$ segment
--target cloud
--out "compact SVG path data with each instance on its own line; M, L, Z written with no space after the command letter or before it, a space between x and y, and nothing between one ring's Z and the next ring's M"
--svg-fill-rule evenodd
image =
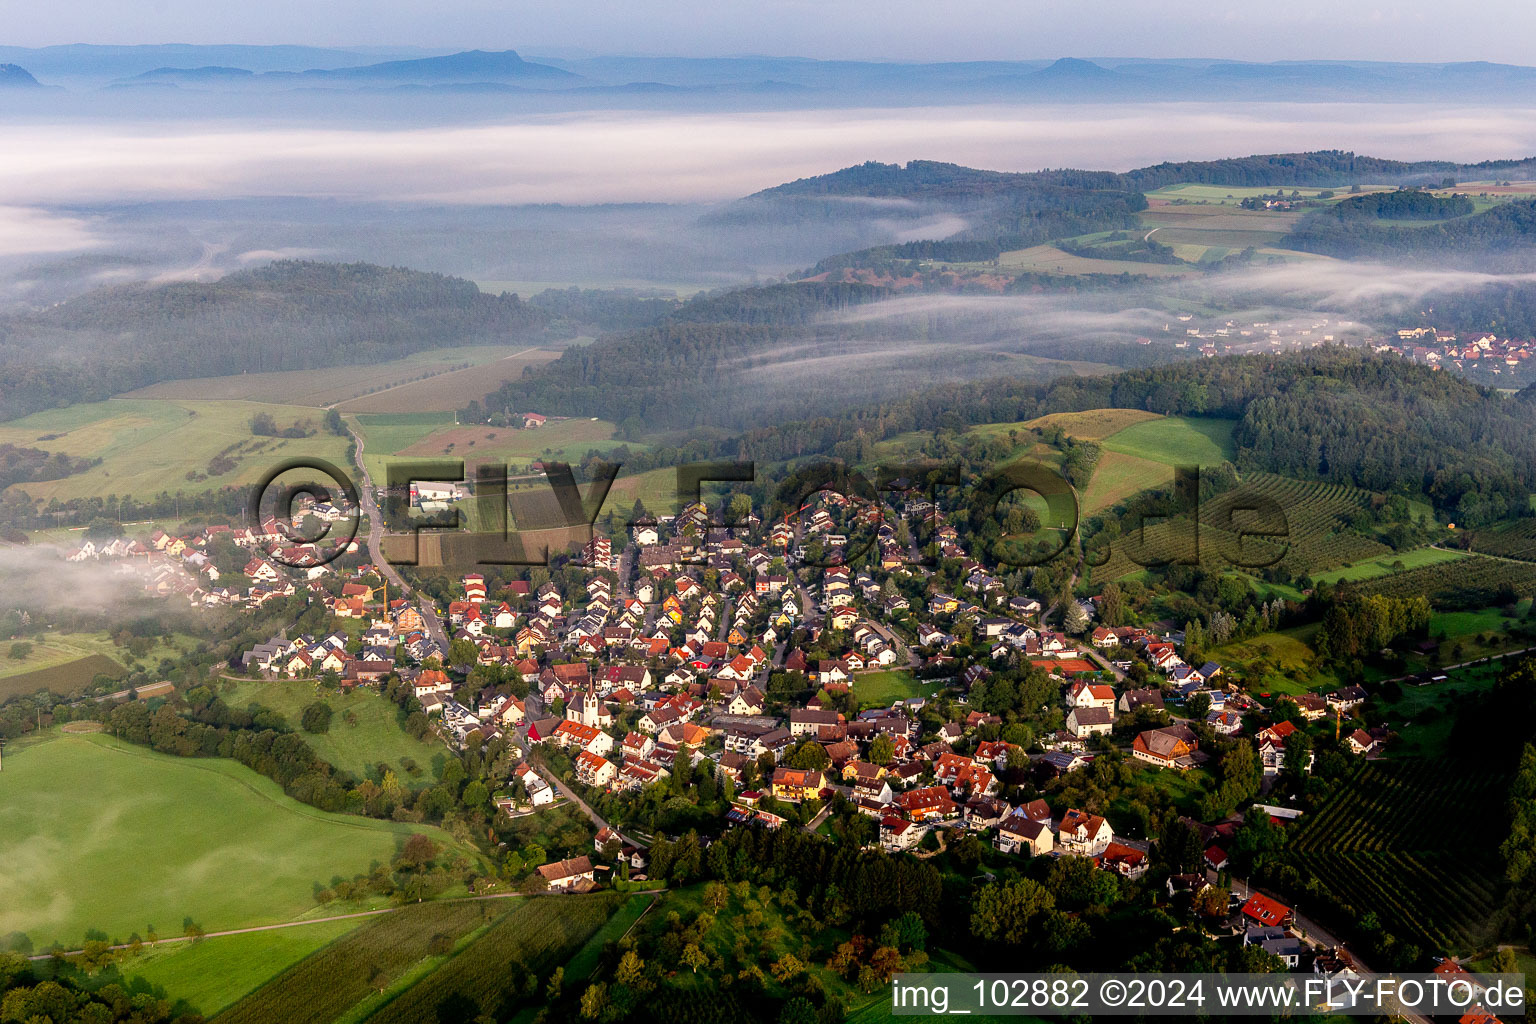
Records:
M474 204L720 201L869 159L900 163L922 157L1010 171L1067 166L1122 170L1170 159L1202 159L1252 153L1334 147L1398 158L1454 157L1465 161L1536 153L1536 120L1531 111L1385 104L1222 104L1164 103L1147 105L999 106L710 114L603 113L541 117L503 124L424 128L352 129L257 125L123 127L115 123L8 126L8 158L0 167L0 195L25 205L285 195L452 204Z
M18 206L0 206L0 257L61 253L91 248L102 243L87 222L79 218L55 214L44 210Z
M1262 296L1271 300L1344 309L1396 300L1403 305L1433 293L1448 291L1473 291L1499 284L1536 282L1536 273L1506 274L1448 270L1422 270L1329 260L1299 262L1210 278L1211 291L1222 296L1245 295Z

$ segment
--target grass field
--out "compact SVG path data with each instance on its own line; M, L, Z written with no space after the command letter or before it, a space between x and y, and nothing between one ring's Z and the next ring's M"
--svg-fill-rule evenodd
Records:
M337 401L341 411L368 413L450 411L462 408L472 401L479 401L506 381L520 379L525 369L546 364L559 356L559 351L540 348L502 348L496 358L476 362L473 366L379 389L368 394Z
M386 465L394 453L408 448L440 429L453 426L457 419L452 412L430 412L404 413L358 414L348 417L363 439L363 456L369 473L376 487L384 487L386 482Z
M451 373L467 365L478 366L506 358L510 348L502 346L468 346L430 350L376 364L335 366L321 369L255 373L162 382L124 394L118 397L175 400L233 400L324 407L418 380L424 376Z
M290 799L273 782L230 760L175 758L119 743L104 735L59 735L8 754L0 785L0 855L0 934L25 931L39 949L55 941L78 942L93 928L120 939L153 926L166 935L180 934L186 917L210 931L291 920L313 907L314 886L388 862L411 831L428 831L441 842L452 842L436 829L324 813Z
M282 970L358 927L360 922L356 919L324 922L269 931L217 937L193 943L176 943L153 947L116 965L128 982L144 981L173 1001L184 1001L199 1013L209 1017L247 995Z
M361 778L378 778L377 764L387 764L403 785L415 789L434 784L447 753L441 743L413 739L399 726L397 706L369 688L359 687L349 693L326 691L311 681L240 681L233 691L224 691L219 695L230 707L243 709L253 702L284 714L291 726L297 728L305 707L321 698L335 711L328 734L302 734L317 755L336 766ZM401 765L402 759L409 758L418 766L414 774Z
M1215 465L1234 458L1232 435L1234 421L1210 418L1165 417L1133 424L1105 438L1102 443L1106 450L1170 466L1181 465Z
M341 466L345 461L347 439L318 430L322 414L314 407L221 401L117 399L42 412L0 425L0 441L104 461L82 473L56 480L11 485L40 500L112 495L154 496L163 492L196 491L252 484L279 462L295 456L319 457ZM282 429L307 421L319 431L310 437L293 439L253 436L249 427L253 415L268 412ZM223 452L237 464L234 469L209 477L210 461ZM188 480L187 473L206 478Z
M1443 757L1447 753L1451 731L1463 698L1492 689L1503 668L1496 663L1488 666L1475 666L1449 671L1446 681L1422 686L1406 683L1400 685L1395 699L1388 700L1382 692L1375 695L1373 702L1399 737L1386 749L1389 757Z
M1150 488L1171 486L1172 476L1169 467L1162 463L1114 451L1104 451L1081 498L1083 513L1092 513L1114 505Z
M1088 440L1102 440L1134 425L1164 418L1159 414L1139 410L1108 408L1078 412L1048 414L1026 422L1023 426L1031 428L1043 428L1058 427L1071 437Z
M552 420L542 427L531 429L498 428L485 425L457 426L438 430L396 453L402 457L419 458L495 459L521 468L533 460L551 460L578 463L590 449L611 447L616 427L608 421L577 418Z
M1313 691L1324 691L1336 688L1340 683L1334 674L1322 670L1310 642L1317 629L1315 623L1280 631L1261 634L1247 640L1231 643L1212 649L1210 657L1229 669L1238 667L1249 681L1248 689L1255 694L1292 695Z
M862 707L887 707L895 701L916 697L931 697L943 687L941 683L919 680L908 670L891 670L856 674L853 681L852 691Z
M454 943L482 928L496 916L518 913L520 901L461 901L414 904L394 913L371 918L342 937L277 973L271 980L229 1008L220 1019L225 1024L265 1024L278 1020L291 1024L328 1024L340 1020L356 1020L390 996L396 983L404 985L417 977L416 971L440 964L445 955L431 953L431 938L437 934Z
M1313 578L1316 583L1333 583L1371 579L1400 571L1395 567L1399 562L1404 570L1412 570L1456 560L1467 556L1462 552L1430 547L1426 547L1359 562L1330 571L1315 574Z
M1131 274L1158 277L1175 277L1194 273L1191 268L1180 265L1149 263L1128 260L1100 259L1069 254L1052 245L1040 245L1029 248L1002 253L997 263L1001 269L1026 273L1059 274L1074 276L1102 274L1107 275Z

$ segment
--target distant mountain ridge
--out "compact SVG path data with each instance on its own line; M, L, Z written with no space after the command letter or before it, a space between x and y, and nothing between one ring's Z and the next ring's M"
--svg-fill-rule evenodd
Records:
M6 63L8 64L0 64L0 88L39 88L42 86L31 73L18 65Z
M736 97L738 104L772 104L779 96L790 106L891 106L997 102L1081 103L1086 102L1256 101L1273 102L1536 102L1536 68L1479 61L1422 64L1355 61L1286 61L1259 63L1218 59L1062 58L1053 60L918 62L887 62L756 57L702 58L526 57L514 50L432 53L401 48L360 51L295 47L199 46L0 48L0 58L72 86L158 87L138 94L162 98L177 88L206 93L294 94L293 103L318 103L323 93L366 93L403 87L485 95L492 104L500 86L536 93L522 107L531 110L583 109L615 104L643 107L730 106L723 97Z

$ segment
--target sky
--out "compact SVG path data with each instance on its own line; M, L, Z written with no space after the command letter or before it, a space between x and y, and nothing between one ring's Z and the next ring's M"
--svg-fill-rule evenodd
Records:
M210 3L206 0L74 0L50 5L26 0L0 0L0 43L11 45L183 43L304 44L330 46L412 46L435 49L512 49L552 55L637 54L704 56L754 54L824 58L958 60L1078 57L1213 57L1249 60L1348 59L1532 63L1536 48L1536 6L1525 0L1477 0L1448 6L1441 0L1395 0L1392 4L1354 0L1288 0L1284 5L1257 5L1248 0L1103 0L1090 4L1063 4L1056 0L587 0L537 4L521 0L268 0L258 3Z

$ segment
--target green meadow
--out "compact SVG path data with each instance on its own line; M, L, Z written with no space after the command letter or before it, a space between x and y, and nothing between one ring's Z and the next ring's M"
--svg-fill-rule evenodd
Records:
M1232 434L1235 424L1232 420L1208 418L1166 417L1134 424L1111 435L1101 442L1106 450L1170 466L1183 465L1208 466L1231 460L1234 455Z
M302 733L303 737L322 759L361 778L378 778L377 765L386 764L404 786L415 788L436 783L438 769L447 755L441 742L414 739L402 729L398 707L370 688L360 686L349 693L329 691L308 680L285 681L240 681L220 696L231 707L242 709L254 703L283 714L293 728L298 728L304 708L318 700L327 703L334 712L328 733L320 734ZM404 761L413 762L417 770L413 771Z
M55 942L77 944L92 930L123 940L154 928L161 936L180 935L188 918L208 932L293 920L314 908L314 888L388 862L412 831L430 832L439 842L452 843L440 830L318 811L287 797L275 783L230 760L171 757L121 743L106 735L58 735L8 751L0 784L0 904L0 933L25 932L38 949Z

